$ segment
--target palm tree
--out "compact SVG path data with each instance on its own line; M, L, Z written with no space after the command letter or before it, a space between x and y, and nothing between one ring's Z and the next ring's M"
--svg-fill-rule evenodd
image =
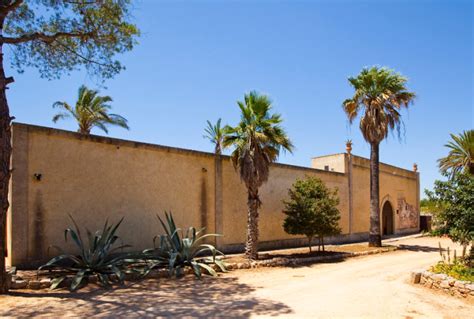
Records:
M464 171L474 175L474 130L468 130L458 135L450 134L452 139L453 140L444 145L451 150L447 156L440 159L438 161L440 169L443 173L451 173L451 176L459 172Z
M364 138L371 145L370 164L370 219L369 246L381 247L380 220L379 195L379 145L381 141L387 137L389 131L396 129L399 136L402 123L400 111L403 107L407 108L413 101L416 95L412 92L409 92L406 86L407 79L394 71L384 67L373 67L369 68L364 68L357 77L350 77L348 80L355 90L355 94L352 98L348 99L343 102L343 108L348 117L351 124L357 117L359 113L363 113L360 120L360 129Z
M248 194L247 238L245 251L247 258L254 260L258 258L258 209L261 205L261 203L258 192L263 183L268 180L270 164L276 161L279 155L281 149L292 152L293 146L291 142L280 124L282 121L280 114L269 114L272 108L270 99L266 96L253 91L245 95L244 102L237 101L237 103L241 111L241 119L239 124L235 127L226 126L226 132L223 145L226 147L231 145L235 148L231 155L231 160L235 169L238 170L241 179L245 184Z
M79 133L88 135L93 127L96 127L108 133L107 125L116 125L124 128L129 129L126 119L120 115L108 113L111 107L108 103L113 101L110 96L98 96L99 91L89 89L83 85L78 89L78 99L74 107L65 102L58 101L53 104L53 108L60 108L63 110L55 115L52 120L56 123L58 120L73 117L77 122L79 126L78 131Z
M225 132L224 127L221 127L221 118L219 118L214 126L208 119L207 123L207 127L205 129L205 133L206 133L203 137L210 140L213 145L214 143L215 149L215 154L217 155L221 155L223 147L223 143L224 137Z

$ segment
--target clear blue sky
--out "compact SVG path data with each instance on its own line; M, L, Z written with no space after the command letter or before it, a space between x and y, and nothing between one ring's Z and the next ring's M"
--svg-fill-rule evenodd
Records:
M394 136L381 144L381 161L410 169L415 161L420 165L422 188L431 187L434 179L440 178L435 160L447 153L443 145L449 138L449 133L474 128L473 105L473 4L469 1L179 1L163 1L141 0L135 6L134 15L142 34L136 49L120 58L128 69L106 83L107 89L102 92L113 97L113 111L128 118L132 130L111 129L109 136L212 152L212 146L202 138L205 121L222 117L224 122L234 125L240 117L235 101L242 98L244 93L254 89L270 95L274 102L274 109L283 115L285 128L296 146L294 154L281 155L280 162L309 166L311 156L343 152L347 138L354 140L354 154L368 157L370 147L364 142L357 124L350 128L341 107L342 101L353 93L347 81L347 76L356 75L364 66L381 65L392 67L409 78L409 87L419 95L410 112L404 112L406 134L400 143ZM55 124L50 121L55 112L51 106L56 100L75 101L78 87L83 84L93 87L97 84L84 73L77 72L56 81L48 81L40 78L36 70L28 69L23 75L8 71L17 79L8 92L11 110L17 121L72 130L77 129L71 120Z

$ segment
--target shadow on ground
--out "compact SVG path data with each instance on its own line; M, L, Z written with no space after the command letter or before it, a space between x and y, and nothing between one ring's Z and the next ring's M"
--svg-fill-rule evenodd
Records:
M402 245L398 245L398 249L401 250L406 250L420 252L439 252L439 248L429 246L415 245L410 245L400 244Z
M192 278L185 278L177 280L161 280L149 279L126 286L118 289L108 290L85 288L83 292L70 293L66 291L51 292L47 291L37 292L32 291L14 292L9 295L5 306L1 298L0 316L24 317L39 316L75 316L86 317L90 316L113 317L150 317L165 316L180 317L184 316L197 317L214 317L218 316L247 318L253 315L261 315L270 316L283 315L292 313L292 309L282 303L256 297L252 295L254 288L238 282L237 278L227 277L221 278L204 278L200 280Z

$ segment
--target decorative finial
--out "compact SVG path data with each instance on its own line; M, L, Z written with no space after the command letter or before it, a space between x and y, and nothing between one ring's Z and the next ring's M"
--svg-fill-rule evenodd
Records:
M416 172L418 171L418 167L417 163L414 163L413 166L413 171Z
M348 154L351 154L352 148L352 140L348 139L346 142L346 150Z

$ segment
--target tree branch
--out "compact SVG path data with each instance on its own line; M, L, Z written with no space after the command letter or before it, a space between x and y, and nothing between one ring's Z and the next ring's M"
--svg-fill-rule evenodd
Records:
M113 65L109 64L100 63L100 62L92 60L84 56L75 50L60 42L60 41L56 42L66 50L75 55L81 59L88 63L95 64L100 65L98 66L110 67L114 69L116 69Z
M1 7L0 12L5 15L7 13L14 10L20 6L24 1L25 0L16 0L11 3L11 4L4 6Z
M0 42L11 44L18 44L31 41L38 40L50 44L56 40L60 38L88 37L92 37L94 33L90 32L85 33L81 32L59 32L49 35L43 33L37 32L32 33L28 34L15 38L11 37L0 37Z

